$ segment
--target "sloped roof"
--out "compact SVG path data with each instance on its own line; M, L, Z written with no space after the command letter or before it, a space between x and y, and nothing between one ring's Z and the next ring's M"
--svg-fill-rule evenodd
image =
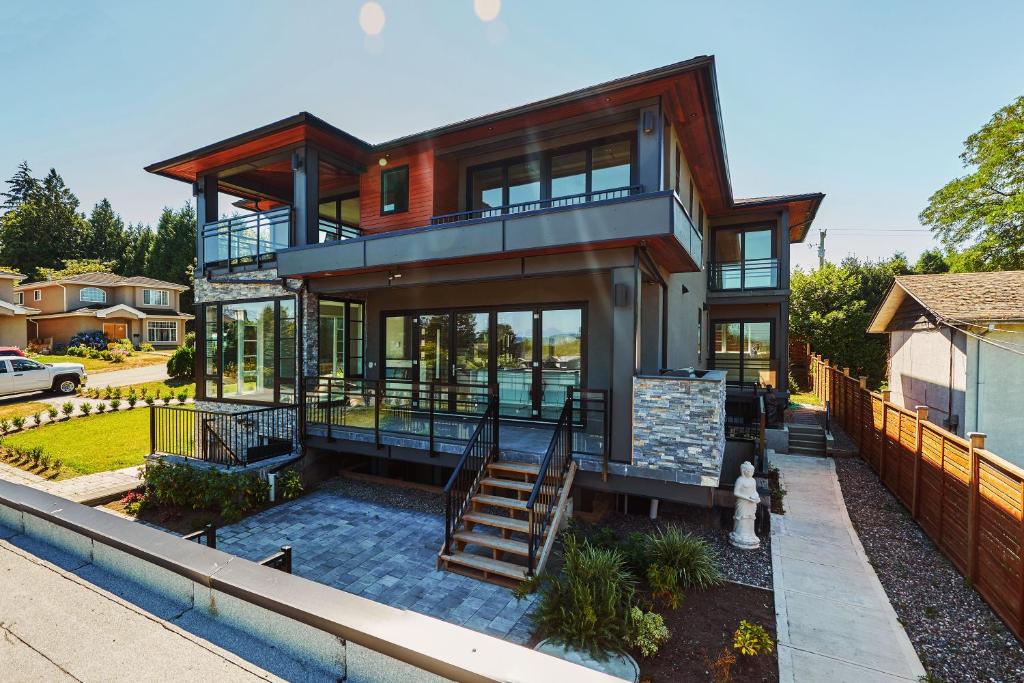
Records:
M0 269L0 279L6 279L21 280L26 277L25 275L17 272L3 269Z
M1024 271L1001 271L1003 272L959 273L897 276L893 284L869 325L868 332L884 332L899 307L907 297L911 297L936 318L953 324L963 323L1014 322L1024 321Z
M189 287L175 283L139 276L125 277L111 273L95 272L74 275L59 279L25 283L15 287L19 290L62 284L81 284L101 286L138 286L171 289L183 291L188 290Z

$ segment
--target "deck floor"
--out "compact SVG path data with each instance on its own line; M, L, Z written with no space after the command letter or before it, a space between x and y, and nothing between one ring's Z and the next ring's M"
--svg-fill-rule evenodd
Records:
M534 595L518 602L508 589L435 568L437 554L445 536L441 495L339 479L300 499L273 508L217 531L219 549L253 560L263 559L284 545L292 545L294 574L380 602L435 617L519 644L528 642L533 627L528 614L535 600Z

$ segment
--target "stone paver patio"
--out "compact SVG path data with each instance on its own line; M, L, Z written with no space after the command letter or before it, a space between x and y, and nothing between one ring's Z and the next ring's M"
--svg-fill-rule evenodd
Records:
M418 612L523 645L529 640L532 626L528 613L534 602L534 595L517 602L509 589L436 569L436 557L444 537L444 518L440 515L346 497L342 491L323 489L278 506L217 531L217 548L253 560L262 559L287 544L293 547L293 571L297 575L389 605Z

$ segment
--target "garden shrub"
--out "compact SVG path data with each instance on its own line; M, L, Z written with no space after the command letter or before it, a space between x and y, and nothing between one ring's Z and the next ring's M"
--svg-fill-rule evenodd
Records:
M661 615L653 612L645 612L635 605L631 610L630 616L632 625L632 629L628 641L632 646L638 649L643 657L650 657L657 653L663 643L668 641L670 634Z
M0 420L0 432L6 433L11 430L11 421L5 418Z
M113 398L110 402L110 409L113 411L118 411L122 402L119 398Z
M155 348L152 343L145 342L139 346L139 351L149 353L155 352Z
M126 399L128 404L129 408L134 408L138 401L138 397L134 389L131 389L128 394Z
M212 470L202 470L183 464L158 461L146 465L143 474L147 503L152 502L158 505L181 507L193 510L217 510L226 522L236 521L268 500L269 492L269 483L259 475L243 473L228 473Z
M195 349L191 346L184 345L177 348L171 357L167 362L167 372L170 377L178 379L193 379L195 367Z
M676 571L670 567L657 563L648 566L646 572L647 581L651 591L651 595L654 600L659 601L670 609L678 608L684 597L679 585L679 577Z
M581 541L571 532L563 535L563 566L560 574L546 574L540 581L540 596L534 618L541 636L577 649L588 651L593 657L606 658L609 653L624 651L629 644L632 632L631 613L635 591L635 582L626 568L622 554L617 550L596 547L585 541Z
M102 331L92 331L90 332L80 332L73 335L69 341L69 347L68 352L70 353L72 347L84 346L96 350L106 350L108 341Z
M25 425L26 421L25 417L17 416L12 419L11 421L13 425L14 429L19 430L23 429Z
M47 410L48 418L49 416L50 421L56 421L60 413L59 409L55 406L50 406Z
M84 416L88 416L92 412L93 404L87 401L80 403L79 409Z
M184 405L188 398L189 398L189 394L187 389L180 389L176 394L176 398L179 404Z
M303 491L303 487L300 473L292 468L279 474L277 478L277 482L282 500L292 500L299 497Z
M774 648L774 642L765 628L759 624L754 624L742 619L735 633L733 641L734 649L739 650L741 654L748 656L771 653Z
M649 543L649 556L652 565L659 565L674 573L678 588L683 589L691 588L704 589L722 583L723 578L719 569L717 551L704 540L682 531L677 526L668 526L657 533L651 535Z
M70 418L73 413L74 413L75 407L72 402L69 401L62 404L61 408L61 412L65 418Z

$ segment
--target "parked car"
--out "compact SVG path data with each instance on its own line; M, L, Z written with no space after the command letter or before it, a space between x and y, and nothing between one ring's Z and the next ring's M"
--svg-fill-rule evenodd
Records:
M26 353L21 349L15 346L0 346L0 356L15 356L26 357Z
M64 363L46 364L16 355L9 354L0 356L0 396L36 391L49 390L66 394L74 393L78 386L86 382L87 374L83 365L76 363Z

